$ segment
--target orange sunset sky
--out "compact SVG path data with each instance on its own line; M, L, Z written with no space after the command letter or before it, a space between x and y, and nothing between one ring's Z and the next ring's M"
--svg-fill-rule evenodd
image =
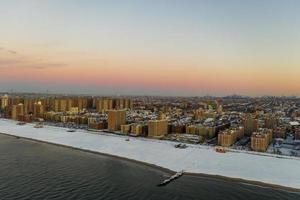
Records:
M60 0L44 1L33 0L23 1L0 1L0 91L33 92L74 93L113 95L174 95L183 96L240 94L253 96L264 95L300 95L300 2L295 0L280 1L262 0L244 1L232 0L224 1L210 0L188 1L171 0L135 1L131 0L115 1L85 1L81 0L75 1Z

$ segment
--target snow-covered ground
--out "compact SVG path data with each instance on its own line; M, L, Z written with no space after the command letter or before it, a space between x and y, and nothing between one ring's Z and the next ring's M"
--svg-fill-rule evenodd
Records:
M296 188L300 189L300 160L296 158L278 158L274 156L265 156L240 152L217 153L211 148L198 145L189 145L189 148L183 149L176 149L173 142L155 140L138 138L130 138L130 141L126 141L126 137L107 134L92 134L82 129L72 133L68 132L64 128L52 127L47 126L41 129L33 128L33 124L27 124L22 126L16 125L15 121L0 119L0 132L22 137L30 138L43 141L70 146L74 147L127 158L152 164L166 168L175 171L183 170L194 173L203 173L213 175L219 175L223 176L263 182L273 184Z

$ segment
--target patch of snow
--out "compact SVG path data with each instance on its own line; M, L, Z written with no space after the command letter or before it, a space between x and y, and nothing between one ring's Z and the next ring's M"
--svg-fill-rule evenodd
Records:
M46 126L41 129L33 128L34 124L28 124L21 126L16 125L16 121L0 119L0 132L22 137L30 138L42 141L54 143L117 156L136 160L156 165L175 171L183 170L187 172L210 174L256 181L296 188L300 189L300 160L296 158L285 157L279 158L277 156L264 153L248 153L244 151L233 150L223 154L215 152L214 148L200 145L188 145L190 148L182 149L174 148L174 142L156 140L139 138L130 138L130 141L126 141L127 137L108 134L93 134L87 131L79 130L71 133L65 128Z

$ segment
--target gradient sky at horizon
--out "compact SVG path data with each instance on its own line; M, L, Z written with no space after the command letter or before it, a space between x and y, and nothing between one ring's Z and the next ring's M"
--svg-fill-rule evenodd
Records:
M300 95L300 23L300 1L294 0L141 0L88 0L25 0L0 0L0 91L49 92L98 94L165 95L187 96L208 95L223 95L238 94L255 96L262 95Z

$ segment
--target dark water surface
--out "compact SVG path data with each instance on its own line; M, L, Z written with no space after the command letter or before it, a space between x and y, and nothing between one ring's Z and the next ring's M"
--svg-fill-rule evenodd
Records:
M88 199L92 200L99 199L153 199L157 200L170 199L170 200L181 199L216 200L238 200L242 199L253 200L261 200L268 199L277 200L291 199L300 200L300 193L295 193L276 189L266 188L212 178L188 176L186 175L165 187L156 187L157 184L168 174L157 169L127 161L57 146L0 135L0 200L13 199L34 199L38 200L47 199L58 199L62 200L73 199Z

